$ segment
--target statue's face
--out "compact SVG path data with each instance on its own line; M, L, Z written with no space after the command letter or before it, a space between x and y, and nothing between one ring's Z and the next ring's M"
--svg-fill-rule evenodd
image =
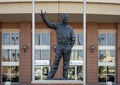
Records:
M63 14L61 17L62 22L65 22L63 23L68 24L68 15L67 14Z

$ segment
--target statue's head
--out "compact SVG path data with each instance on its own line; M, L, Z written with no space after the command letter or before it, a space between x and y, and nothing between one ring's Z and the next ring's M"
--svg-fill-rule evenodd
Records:
M68 24L68 14L62 14L61 17L62 22L66 24Z

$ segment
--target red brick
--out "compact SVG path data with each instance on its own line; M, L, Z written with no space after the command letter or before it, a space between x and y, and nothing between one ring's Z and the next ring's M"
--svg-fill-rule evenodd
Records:
M31 83L32 77L32 49L31 48L32 44L32 40L31 35L32 37L31 30L31 22L21 22L20 25L20 82L23 83ZM23 45L27 45L28 47L27 51L28 52L24 53L22 47Z
M116 44L117 48L116 50L117 52L116 58L117 57L116 61L117 69L116 67L117 76L116 74L117 83L120 83L120 54L119 50L120 44L120 23L116 24L106 23L87 23L87 83L90 84L97 84L98 82L98 36L98 29L117 29L117 46ZM26 84L31 84L32 74L32 46L32 36L31 31L32 33L31 26L31 22L22 22L18 23L8 22L3 22L2 24L1 22L0 28L5 29L3 28L12 29L10 28L17 29L15 28L20 29L20 83L21 85ZM51 64L50 64L51 66L54 60L55 54L53 47L56 43L56 34L54 30L51 30L51 55L50 60ZM59 67L57 72L55 76L56 77L62 77L62 74L63 60L61 59ZM70 23L74 29L82 29L83 27L84 26L80 23ZM39 29L49 29L44 25L46 24L40 23L36 23L36 28ZM28 45L28 48L26 53L23 52L22 45ZM91 53L90 49L88 48L92 45L95 45L95 48L94 53ZM74 85L72 84L54 84L55 85ZM33 84L36 85L45 85L43 84ZM1 39L0 41L0 49L1 47ZM1 57L0 59L0 67L1 65ZM73 84L75 85L80 85L82 84ZM1 32L0 34L0 40L1 38ZM0 50L0 56L1 54L1 48ZM1 66L0 68L0 74L1 72ZM49 84L49 85L53 85L53 84ZM0 77L1 79L1 75Z
M98 51L97 50L99 49L96 49L98 46L98 41L97 43L98 38L97 35L98 37L97 28L97 23L88 23L87 26L87 83L90 83L97 84L98 80L98 75L97 77L98 73L97 69L98 65L97 59L98 57L97 58L98 55ZM95 51L94 49L95 52L91 53L90 46L92 45L96 46L95 47ZM93 74L94 72L94 76Z
M1 50L2 48L1 49L2 45L2 40L1 27L1 22L0 24L0 57L1 55ZM1 72L2 68L1 70L2 67L1 66L2 61L1 63L1 56L0 58L0 84L2 79L1 78L2 77Z
M117 60L116 65L116 71L117 69L116 73L117 71L116 77L117 81L116 79L117 83L120 83L120 23L118 23L117 26L117 39L116 37L117 41L117 49L116 50L117 52L116 59L117 57L116 62Z

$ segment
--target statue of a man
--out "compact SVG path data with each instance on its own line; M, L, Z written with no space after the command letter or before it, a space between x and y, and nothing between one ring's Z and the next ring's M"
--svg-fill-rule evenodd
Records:
M48 78L46 79L53 78L58 68L59 63L62 56L63 56L63 78L68 78L68 72L70 59L71 49L73 46L75 42L75 35L73 29L68 23L68 15L66 14L62 14L61 18L62 22L50 22L46 19L45 15L47 14L45 12L44 14L41 10L41 14L40 14L44 23L45 23L47 27L55 30L56 31L57 39L56 53L54 61L50 71L48 75Z

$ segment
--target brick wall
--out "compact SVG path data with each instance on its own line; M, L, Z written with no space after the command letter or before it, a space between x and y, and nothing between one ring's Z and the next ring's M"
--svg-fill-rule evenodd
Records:
M117 60L116 66L117 66L116 70L117 74L116 75L117 83L120 84L120 23L118 23L117 26L117 39L116 37L117 41L117 48L116 46L117 54L116 55L117 57L116 62Z
M98 65L98 61L97 63L98 59L98 39L97 35L98 37L97 30L97 24L95 23L88 23L87 26L87 83L90 84L97 84L98 82L98 75L97 77L98 73L98 69L97 71ZM93 53L91 53L90 46L93 45L95 46L95 49Z
M1 24L1 28L4 29L4 28L7 29L18 29L19 27L19 23L9 22L2 22Z
M32 48L31 46L32 44L32 40L31 36L32 38L31 31L31 23L29 22L21 22L20 25L20 83L23 84L27 84L31 83L32 75L32 50L31 52ZM28 47L27 51L25 54L22 48L23 45L27 45Z
M31 83L32 77L32 41L31 26L31 22L21 22L19 23L2 23L0 28L5 28L9 29L14 28L20 28L20 84L17 85L26 85L31 84ZM88 23L87 26L87 84L92 85L97 85L98 81L98 30L99 28L102 29L108 28L109 29L115 28L115 24L104 24L92 23ZM116 69L117 73L116 77L117 79L117 83L120 83L120 51L119 49L120 45L120 23L118 24L117 25L117 60L117 67ZM56 43L56 32L53 30L51 30L51 60L50 58L51 66L54 60L55 54L53 47ZM62 58L58 70L55 76L59 78L62 77L62 69L63 63ZM73 28L78 29L82 28L82 24L76 23L78 24L71 23L71 24ZM46 28L46 26L42 23L38 23L37 22L36 27L40 29L42 28ZM28 45L28 48L26 53L23 52L22 45ZM89 49L91 45L95 45L95 48L94 53L91 53L90 49ZM82 85L80 84L48 84L51 85ZM33 85L46 85L44 84L32 84ZM0 47L1 45L1 39L0 41ZM1 38L1 33L0 35L0 40ZM0 70L1 72L1 68L0 66ZM1 54L1 50L0 52ZM0 61L1 63L1 59Z
M1 52L2 47L1 49L2 42L1 38L2 40L1 36L2 38L1 33L1 22L0 24L0 85L1 83L1 79L2 81L1 76L2 78L1 71L2 70L1 67L2 69L1 64L1 57L2 59Z

